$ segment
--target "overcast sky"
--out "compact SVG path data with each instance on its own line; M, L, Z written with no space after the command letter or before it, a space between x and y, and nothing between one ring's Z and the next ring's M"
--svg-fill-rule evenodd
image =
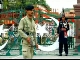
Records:
M61 12L62 8L73 8L73 5L77 4L77 0L46 0L46 2L51 8L58 9L58 10L56 11Z

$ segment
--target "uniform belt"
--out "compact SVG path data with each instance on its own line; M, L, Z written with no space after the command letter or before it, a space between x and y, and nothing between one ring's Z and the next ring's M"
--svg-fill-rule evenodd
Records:
M27 32L25 33L28 35L33 35L33 33Z
M29 35L29 32L26 32L27 35Z

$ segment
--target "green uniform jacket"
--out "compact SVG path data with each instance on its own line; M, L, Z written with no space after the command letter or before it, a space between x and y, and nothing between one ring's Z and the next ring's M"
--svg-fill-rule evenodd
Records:
M27 32L33 33L33 38L35 39L33 39L36 45L37 42L36 35L35 23L33 19L31 20L26 16L24 17L20 20L18 28L18 32L23 39L24 40L26 40L27 39L28 35L24 33ZM28 41L26 41L26 42L27 42Z

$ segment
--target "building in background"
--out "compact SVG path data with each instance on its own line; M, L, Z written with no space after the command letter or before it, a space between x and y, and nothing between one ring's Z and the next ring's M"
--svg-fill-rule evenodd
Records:
M69 18L74 17L75 17L75 14L74 9L68 9L67 7L68 11L65 11L65 16L67 17L71 17Z
M76 35L77 39L76 37L76 43L80 43L80 29L79 31L80 25L80 19L77 19L76 22ZM77 4L75 5L74 6L75 14L76 16L80 16L80 0L77 0Z
M76 26L76 45L75 49L78 49L77 48L80 44L80 29L79 31L80 27L80 19L76 19L76 24L75 22ZM75 16L80 16L80 0L77 0L77 4L72 6L74 6L75 13ZM77 51L78 51L79 50L77 50Z

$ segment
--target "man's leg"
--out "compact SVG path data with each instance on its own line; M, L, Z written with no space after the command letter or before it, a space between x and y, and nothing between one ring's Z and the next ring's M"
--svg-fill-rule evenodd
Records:
M31 55L31 60L33 58L34 48L35 47L31 47L30 51Z
M63 47L63 43L59 42L59 53L61 57L62 55Z
M65 54L67 57L68 53L68 46L67 41L65 44L64 42L64 48Z
M71 37L71 48L74 46L72 45L73 43L73 37Z
M32 56L31 47L26 44L22 44L22 50L23 58L26 59L32 59Z

